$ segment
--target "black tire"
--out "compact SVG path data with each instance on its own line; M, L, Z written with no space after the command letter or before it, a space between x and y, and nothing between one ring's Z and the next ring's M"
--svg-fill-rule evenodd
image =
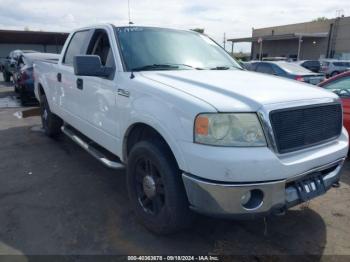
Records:
M131 205L139 222L145 226L149 230L154 233L163 235L177 232L189 226L193 220L194 214L190 211L186 193L182 180L180 172L175 161L164 142L157 140L155 141L142 141L136 144L132 149L128 158L127 175L127 186ZM154 182L155 196L151 197L146 193L145 188L152 188L145 186L145 182L149 177L153 177Z
M54 138L58 137L61 133L61 127L63 123L63 121L57 116L51 112L47 99L45 95L42 95L40 101L41 116L42 122L42 126L47 136Z
M329 76L333 77L339 74L339 72L336 71L332 72L333 73Z
M24 87L20 87L19 91L21 104L22 106L26 106L28 103L28 97L23 88ZM16 91L16 88L15 89Z
M5 82L10 82L11 79L11 75L5 71L3 73L3 78Z

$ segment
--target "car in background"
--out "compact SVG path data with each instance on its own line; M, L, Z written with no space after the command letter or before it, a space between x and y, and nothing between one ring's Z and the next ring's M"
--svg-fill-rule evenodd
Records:
M321 63L321 72L322 72L328 77L332 77L346 71L349 71L350 69L350 61L344 60L322 60Z
M325 76L319 73L315 73L301 66L294 63L287 62L281 61L265 61L261 62L253 62L250 67L250 71L253 71L283 77L311 84L316 85L325 80Z
M343 108L343 119L344 125L348 132L350 132L350 70L349 72L345 72L328 79L325 81L319 84L319 86L329 90L333 92L339 96L342 102Z
M38 51L30 50L13 50L15 51L11 51L10 53L6 58L3 64L2 68L3 78L5 82L10 82L14 72L15 72L16 68L17 61L18 59L22 54L33 53L37 52Z
M293 62L315 73L320 73L321 69L321 62L317 60L301 60Z
M34 63L39 60L49 62L57 62L59 58L59 54L45 53L40 53L34 52L36 53L22 53L18 58L15 66L15 70L13 73L13 78L15 89L15 91L19 93L21 102L22 105L26 105L31 102L37 102L35 97L34 90L34 78L33 71Z
M285 57L264 57L263 56L262 61L286 61L289 59Z

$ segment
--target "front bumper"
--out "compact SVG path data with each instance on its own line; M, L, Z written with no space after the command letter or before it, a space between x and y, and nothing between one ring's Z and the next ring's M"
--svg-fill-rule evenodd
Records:
M198 212L210 215L236 217L234 216L253 217L257 215L265 215L275 212L280 213L286 209L306 201L317 196L312 194L306 198L297 188L298 182L316 174L319 178L323 180L324 193L330 189L333 184L339 181L340 175L340 171L346 158L342 158L328 164L308 171L288 179L268 182L248 183L232 183L214 182L198 178L188 174L183 173L183 179L190 205L192 209ZM244 199L250 191L250 200Z

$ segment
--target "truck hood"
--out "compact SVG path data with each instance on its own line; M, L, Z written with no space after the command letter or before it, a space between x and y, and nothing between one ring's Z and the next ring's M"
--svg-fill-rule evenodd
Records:
M304 100L327 98L337 98L337 96L318 87L279 77L246 71L236 70L183 70L179 71L145 71L140 73L143 77L163 84L169 87L175 88L204 101L216 108L219 112L240 111L256 111L262 106L270 104Z

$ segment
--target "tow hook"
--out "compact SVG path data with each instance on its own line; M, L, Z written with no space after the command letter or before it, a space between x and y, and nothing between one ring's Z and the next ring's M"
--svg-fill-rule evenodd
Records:
M339 188L340 186L340 184L338 180L337 182L333 183L332 186L334 188Z
M282 216L286 214L286 208L282 207L283 208L276 208L273 212L274 215L277 216Z

